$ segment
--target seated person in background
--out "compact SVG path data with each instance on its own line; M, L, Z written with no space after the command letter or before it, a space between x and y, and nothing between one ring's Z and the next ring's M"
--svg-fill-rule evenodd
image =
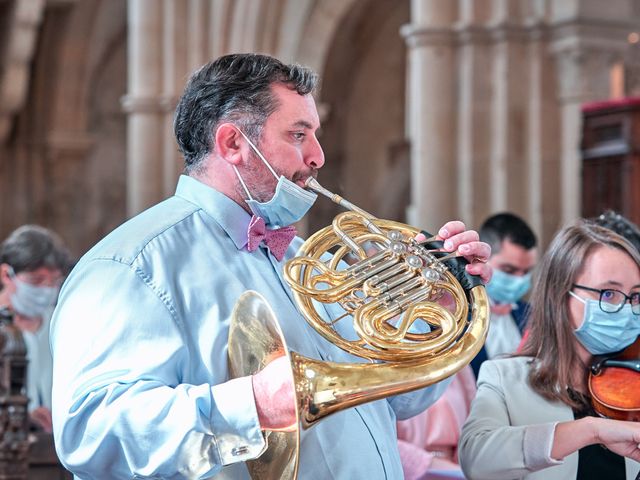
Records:
M32 424L50 433L52 429L51 414L52 362L49 344L49 323L63 278L70 266L70 257L60 238L54 233L46 228L34 225L24 225L13 231L0 246L0 308L6 308L11 311L14 323L22 332L27 348L27 395L29 399L29 411Z
M460 464L468 479L609 479L633 479L640 469L640 423L601 418L592 410L588 385L588 370L594 356L621 350L634 342L640 332L640 253L626 240L609 229L581 220L562 229L554 238L535 273L528 326L529 334L520 355L485 362L480 370L477 393L468 418L463 427L459 447Z
M441 398L425 411L407 420L398 422L398 444L405 480L412 480L437 478L441 475L453 478L463 478L462 472L459 466L457 448L461 428L468 415L471 403L476 392L475 377L470 367L467 366L457 373Z
M640 228L632 222L623 216L611 210L608 210L599 216L592 219L593 222L597 224L610 229L629 240L640 252Z
M501 213L489 217L482 225L479 232L480 238L491 246L491 256L488 262L493 269L493 275L486 288L491 304L491 317L489 330L484 347L472 361L471 366L477 377L480 365L486 360L495 358L501 355L514 353L520 343L527 319L528 304L521 300L529 290L531 283L531 271L537 262L538 256L536 235L525 221L512 213Z

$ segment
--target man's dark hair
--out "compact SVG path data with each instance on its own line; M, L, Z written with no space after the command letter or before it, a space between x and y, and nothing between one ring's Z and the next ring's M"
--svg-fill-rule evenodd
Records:
M640 252L640 228L628 219L620 214L612 210L608 210L599 216L591 219L592 222L609 229L629 240Z
M42 267L60 270L64 276L69 272L72 263L70 255L59 236L50 230L37 225L23 225L12 232L0 245L0 264L6 263L12 267L15 274L24 271L33 271Z
M238 123L252 140L257 142L262 127L268 116L278 108L278 103L271 89L272 84L284 84L301 95L310 94L317 84L317 75L310 69L296 65L287 65L272 57L256 54L235 54L223 56L202 67L191 76L178 103L174 119L174 131L179 148L185 159L185 169L187 173L198 169L202 161L212 148L215 130L220 123L230 121Z
M511 213L500 213L489 217L481 226L479 232L480 240L490 244L493 254L500 252L502 242L506 239L513 243L522 247L527 250L534 248L537 244L537 239L535 234L526 222L521 218Z

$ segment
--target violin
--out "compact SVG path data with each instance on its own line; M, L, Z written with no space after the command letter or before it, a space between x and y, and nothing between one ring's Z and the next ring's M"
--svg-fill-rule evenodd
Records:
M613 419L631 421L640 421L640 336L636 341L620 353L607 357L601 357L591 365L588 384L594 410L602 416Z

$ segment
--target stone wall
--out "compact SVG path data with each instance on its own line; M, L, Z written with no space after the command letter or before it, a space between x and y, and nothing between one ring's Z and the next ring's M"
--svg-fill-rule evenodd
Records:
M262 52L311 66L325 77L317 96L325 126L321 139L328 158L321 180L374 213L435 230L446 219L459 218L476 228L485 216L500 210L511 210L524 216L546 242L561 223L580 214L580 104L611 96L613 66L622 66L623 78L635 79L631 42L640 18L637 3L630 0L591 1L583 0L109 0L4 0L0 5L2 36L0 90L0 237L23 222L39 222L60 232L77 256L123 220L172 193L182 165L171 132L172 111L187 77L197 66L221 54L242 51ZM336 208L323 202L314 208L306 226L309 232L328 222Z

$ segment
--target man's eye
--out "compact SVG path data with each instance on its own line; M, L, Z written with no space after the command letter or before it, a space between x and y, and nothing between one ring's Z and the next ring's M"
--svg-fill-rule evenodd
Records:
M305 136L306 135L302 132L293 132L292 135L296 140L303 140Z

